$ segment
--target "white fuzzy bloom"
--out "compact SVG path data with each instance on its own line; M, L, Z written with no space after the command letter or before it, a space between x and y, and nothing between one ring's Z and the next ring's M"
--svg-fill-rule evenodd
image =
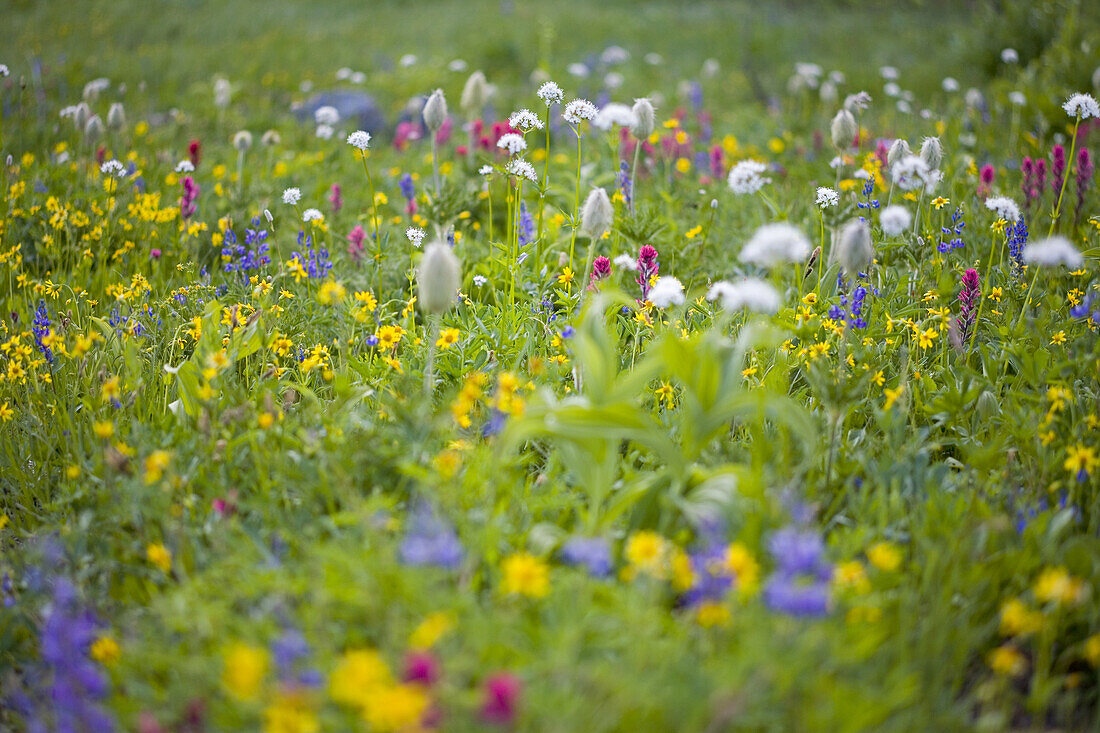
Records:
M651 135L655 128L655 111L652 102L647 98L640 98L635 100L632 112L636 122L629 128L636 139L643 140Z
M540 86L536 94L548 107L556 103L562 103L564 94L561 88L554 81L547 81Z
M1002 196L988 198L985 203L986 208L997 214L999 218L1009 222L1015 222L1019 220L1020 216L1020 211L1018 206L1012 199Z
M94 141L102 137L105 131L105 127L101 119L97 114L89 118L84 128L84 133L87 140Z
M568 65L566 71L572 76L579 78L586 78L590 73L589 69L584 63L576 62Z
M971 108L978 109L985 107L985 99L980 90L973 88L968 89L964 98L966 105Z
M614 258L613 263L616 267L630 271L637 271L639 266L636 259L627 254L620 254Z
M349 78L349 80L352 84L361 85L365 83L367 78L365 73L361 71L354 71Z
M893 142L888 150L887 157L887 165L891 170L898 162L911 155L911 151L907 141L902 138L896 138Z
M415 65L418 60L417 56L413 54L405 54L400 57L398 64L403 68L408 68Z
M184 174L194 172L195 169L192 163L188 160L180 160L175 167L175 171L178 173L182 173Z
M419 248L421 245L426 233L424 229L417 227L408 227L405 232L406 236L410 243L412 243L414 247Z
M852 147L853 143L858 132L857 124L854 117L850 111L846 109L842 109L837 112L832 121L830 127L831 140L834 146L839 150L846 150Z
M85 101L91 103L98 99L99 95L104 91L109 88L110 84L109 80L105 78L97 78L87 83L84 87L82 97Z
M894 184L904 191L916 190L924 186L930 178L930 171L926 163L919 156L909 155L904 157L892 166L891 173Z
M942 145L938 137L925 137L922 143L920 151L920 157L926 164L931 171L939 168L944 155Z
M1076 93L1069 97L1062 107L1070 117L1085 119L1092 117L1100 117L1100 106L1095 98L1088 94L1082 93Z
M1084 262L1083 256L1069 240L1062 236L1055 236L1026 244L1022 251L1022 258L1025 263L1048 266L1062 265L1068 268L1080 268Z
M574 125L579 125L582 121L594 119L598 112L596 107L590 101L583 99L576 99L565 105L562 115L563 120L569 124Z
M500 137L497 143L497 147L506 151L511 155L517 155L527 149L527 145L523 137L516 133L506 133Z
M105 176L115 176L122 177L125 173L125 168L122 163L117 160L110 160L103 163L100 167L101 173Z
M826 80L821 85L819 92L819 96L822 102L827 105L833 105L838 101L839 97L837 86L832 80Z
M473 284L478 287L483 286L489 281L484 275L480 275L475 275L472 279Z
M261 143L266 147L271 147L280 144L281 140L281 137L277 131L273 129L266 130L261 137Z
M780 304L780 295L770 284L757 278L747 278L737 283L722 281L713 284L706 296L708 301L719 301L722 308L728 311L733 311L743 309L759 313L772 314L778 311Z
M643 58L646 64L653 66L658 66L662 64L664 60L660 54L655 52L648 52Z
M467 62L462 59L455 59L448 63L448 70L458 73L464 72L468 67Z
M630 59L630 53L625 49L617 45L610 45L601 54L600 59L603 63L610 66L624 63Z
M658 278L649 291L648 300L659 308L667 308L673 305L682 305L685 301L683 285L680 280L672 276L663 276Z
M880 226L885 234L892 237L898 236L908 229L912 221L911 213L904 207L897 204L888 206L881 211L880 216Z
M317 208L308 208L303 212L302 217L304 222L319 221L323 221L324 217L322 213Z
M898 111L904 114L912 114L912 108L909 102L903 99L897 101L895 106Z
M532 182L537 182L537 177L534 167L529 163L521 158L516 158L509 161L505 167L505 172L513 176L530 180Z
M352 73L352 69L349 67L342 67L338 69L335 75L337 80L346 80L350 77Z
M118 130L125 127L126 121L124 106L117 102L110 105L107 117L107 124L110 129Z
M474 115L483 108L488 101L491 91L484 73L479 70L472 73L468 78L463 88L460 98L460 108L468 115Z
M582 208L580 231L593 239L598 239L610 230L614 217L614 210L606 191L602 188L597 187L592 189Z
M770 178L763 177L761 174L767 170L766 164L752 160L743 160L736 164L730 171L728 177L728 186L736 194L742 195L756 193L765 185L771 182Z
M358 130L348 135L346 143L359 150L364 151L369 148L371 137L370 133L362 130Z
M1019 58L1017 51L1012 48L1004 48L1001 53L1001 59L1004 64L1014 64L1018 62Z
M816 197L815 202L822 210L830 207L837 206L839 202L839 193L835 190L829 187L818 187L816 191Z
M945 77L942 81L941 85L944 92L950 93L954 93L958 91L960 87L959 83L954 77Z
M739 257L741 261L769 267L785 262L799 262L805 260L811 250L810 242L800 230L787 223L780 222L765 225L759 228L741 250Z
M461 271L460 263L449 246L437 241L427 246L418 270L418 300L421 310L428 315L442 313L450 307L456 298L460 283Z
M297 205L301 198L301 193L300 189L296 187L284 189L282 197L283 203L290 205Z
M331 139L335 132L334 128L330 125L324 124L316 126L315 134L317 138L325 140Z
M1019 91L1014 91L1009 93L1008 98L1013 105L1022 107L1027 105L1027 99L1025 94Z
M606 88L613 90L621 87L625 80L622 74L618 72L610 72L604 76L604 84Z
M426 102L423 109L423 118L426 125L433 134L438 132L446 120L447 114L447 104L443 93L441 89L436 89L430 96Z
M216 107L224 109L229 106L231 99L232 89L229 81L224 78L216 78L214 85L214 103Z
M861 91L855 94L849 95L845 98L844 104L844 108L854 113L855 110L863 110L868 108L872 101L870 94L865 91Z
M834 156L829 163L829 167L833 169L838 169L844 166L844 162L842 156Z
M838 233L838 240L835 250L835 257L847 274L853 276L867 267L873 259L873 249L870 228L867 222L861 219L852 219L845 223Z
M544 127L543 123L535 113L528 109L524 108L513 113L509 118L509 123L512 128L520 130L525 133L534 130L540 130Z
M598 129L609 130L615 125L627 128L632 128L637 124L637 120L631 107L618 103L609 103L602 108L592 121L592 125Z
M316 125L324 125L335 126L340 120L339 112L334 106L325 105L316 109L314 113L314 117Z
M241 130L234 134L232 141L233 147L239 151L247 151L252 147L253 141L252 133L246 130Z
M890 80L895 80L899 78L899 73L897 68L892 66L883 66L878 70L883 79Z

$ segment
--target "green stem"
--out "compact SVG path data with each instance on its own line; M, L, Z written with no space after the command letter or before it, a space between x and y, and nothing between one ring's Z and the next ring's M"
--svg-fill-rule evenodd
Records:
M1071 142L1071 149L1068 157L1061 187L1054 211L1052 216L1051 225L1048 233L1048 237L1052 235L1060 216L1062 199L1068 182L1070 168L1073 164L1076 141L1080 120L1079 114L1075 119L1074 131Z

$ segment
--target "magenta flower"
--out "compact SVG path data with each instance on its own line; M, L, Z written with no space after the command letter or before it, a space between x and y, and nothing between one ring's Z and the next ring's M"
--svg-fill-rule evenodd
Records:
M334 214L338 213L342 207L342 201L341 188L339 184L334 183L330 190L329 201L332 207L332 210Z
M347 234L348 246L347 251L349 255L357 265L361 263L364 250L363 243L365 236L365 232L361 225L357 225Z
M956 322L959 328L961 337L964 342L968 339L975 325L977 314L977 308L981 293L979 287L979 276L975 268L968 268L962 278L962 289L959 294L960 314Z
M415 683L430 687L438 681L440 674L439 664L429 652L423 651L411 651L405 656L403 680L408 683Z
M651 245L643 245L639 251L638 264L638 274L636 281L641 288L642 295L641 301L647 300L652 282L655 280L659 273L658 251Z
M201 189L191 176L185 176L181 182L183 190L180 205L181 218L186 220L195 214L197 208L195 202Z
M1075 221L1079 220L1080 214L1084 203L1084 199L1091 185L1092 178L1094 171L1094 167L1088 148L1083 148L1078 152L1075 183L1077 198L1075 212Z
M521 688L521 682L515 675L505 672L494 675L486 680L481 711L481 719L488 723L502 725L510 725L515 721Z

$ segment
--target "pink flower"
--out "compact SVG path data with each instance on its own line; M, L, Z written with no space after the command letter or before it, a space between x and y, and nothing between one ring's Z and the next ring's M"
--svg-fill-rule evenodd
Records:
M507 672L494 675L486 680L481 711L481 718L488 723L502 725L511 725L515 720L521 688L521 681L515 676Z
M403 678L405 682L421 684L425 686L430 687L438 681L440 672L438 663L430 653L422 651L414 651L407 654L404 661L404 673Z
M347 234L348 246L347 251L349 255L357 265L361 262L364 250L363 243L365 236L365 232L361 225L357 225Z

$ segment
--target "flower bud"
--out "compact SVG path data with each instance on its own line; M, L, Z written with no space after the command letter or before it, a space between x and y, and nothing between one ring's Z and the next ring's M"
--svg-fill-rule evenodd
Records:
M92 116L90 108L88 104L84 102L81 102L76 105L73 117L74 124L77 129L82 131L86 128L88 121Z
M943 150L942 145L938 137L927 137L923 140L920 152L920 157L927 165L930 170L938 170L943 158Z
M858 219L852 219L845 224L839 232L836 252L838 260L846 274L854 276L869 265L873 256L873 250L870 229L866 221Z
M436 89L430 96L423 108L423 118L426 125L433 135L441 128L445 121L447 116L447 107L445 98L441 89Z
M234 136L232 142L234 148L239 151L246 151L251 148L253 141L252 133L246 130L240 130Z
M632 111L634 118L634 122L631 126L631 132L637 140L643 140L649 137L653 132L655 128L655 111L651 101L647 98L640 98L635 100Z
M107 128L114 130L120 130L125 126L126 122L124 108L121 103L116 102L110 106L107 117Z
M418 300L421 310L426 314L438 314L447 310L455 300L460 283L460 263L448 245L437 241L428 246L420 263L418 274Z
M900 161L910 156L911 152L910 148L906 140L902 138L897 138L891 145L887 154L887 167L892 170L895 165Z
M595 187L590 193L586 199L581 212L581 232L593 239L598 239L610 230L614 215L614 210L606 192L603 188Z
M471 73L464 86L460 99L460 108L469 117L477 116L487 103L489 96L489 86L483 72L479 70Z
M855 119L851 112L846 109L841 109L832 120L830 129L833 146L842 151L850 149L857 134L858 130Z
M275 129L269 129L262 134L261 143L266 147L271 147L277 145L281 142L281 136Z
M94 142L103 136L105 129L103 122L99 116L95 115L88 120L84 128L85 139L89 142Z

